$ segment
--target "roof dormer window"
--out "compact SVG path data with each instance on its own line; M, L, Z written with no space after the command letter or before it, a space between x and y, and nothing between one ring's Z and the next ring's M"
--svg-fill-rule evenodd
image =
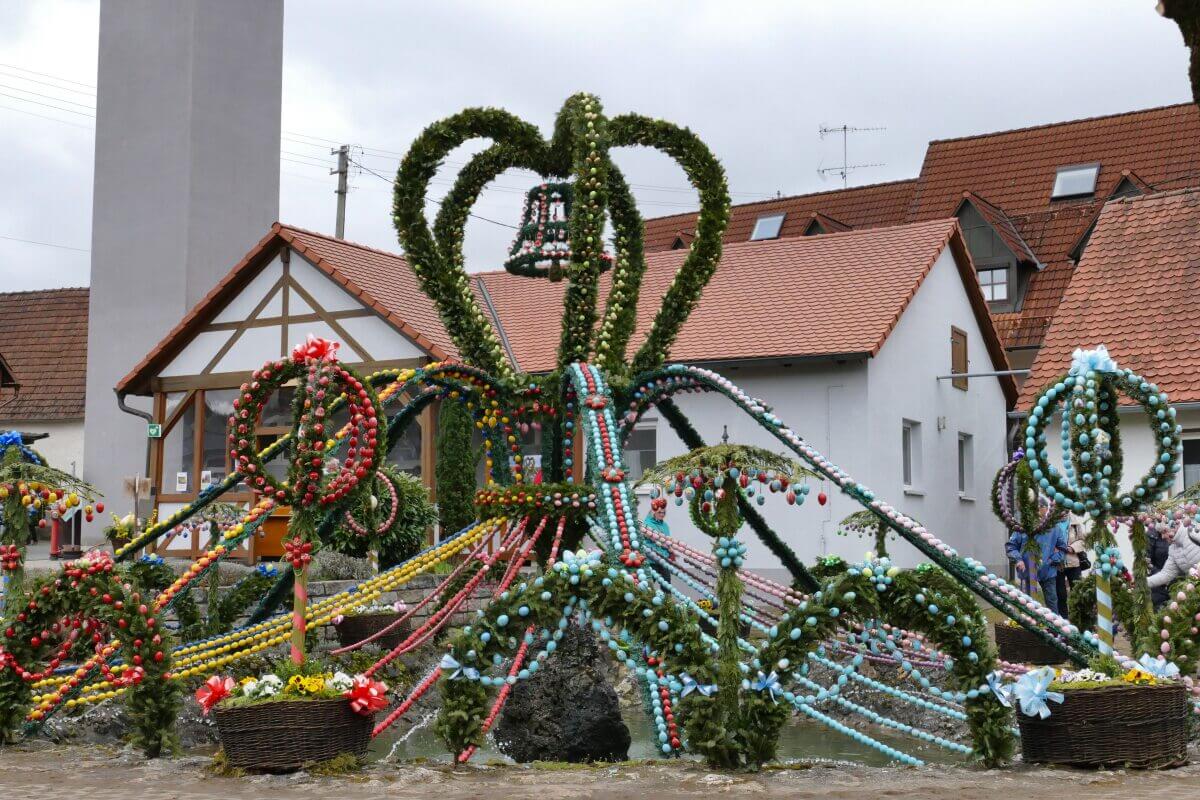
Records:
M750 236L750 241L774 239L779 237L786 213L779 213L777 214L771 214L758 217Z
M1051 196L1051 200L1055 200L1079 197L1085 197L1094 195L1100 163L1087 164L1059 167L1056 173L1056 177Z

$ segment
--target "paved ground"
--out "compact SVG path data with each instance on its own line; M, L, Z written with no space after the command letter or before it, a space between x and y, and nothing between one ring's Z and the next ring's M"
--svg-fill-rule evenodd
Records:
M315 777L304 774L289 776L222 777L212 774L207 758L196 757L148 762L130 754L109 749L39 743L0 750L0 797L10 800L238 800L264 797L361 799L372 798L434 798L448 800L485 797L509 800L590 797L617 799L695 797L718 795L775 798L834 798L911 797L917 800L971 800L986 798L1037 798L1041 800L1154 800L1158 798L1194 798L1200 789L1200 765L1153 773L1031 769L1018 768L996 771L938 767L914 769L821 765L803 769L776 769L749 776L716 775L700 767L680 764L634 764L618 767L547 769L535 767L472 767L460 769L414 765L376 765L360 774L336 778Z

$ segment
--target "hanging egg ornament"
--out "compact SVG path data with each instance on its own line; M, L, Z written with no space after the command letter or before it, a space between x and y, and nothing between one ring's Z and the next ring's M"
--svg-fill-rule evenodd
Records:
M817 498L819 505L825 506L828 501L828 497L824 491L818 493Z

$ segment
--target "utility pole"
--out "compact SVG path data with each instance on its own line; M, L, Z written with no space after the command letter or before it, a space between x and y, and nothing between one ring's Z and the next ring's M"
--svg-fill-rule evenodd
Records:
M330 171L330 175L338 174L338 184L335 193L337 197L337 204L335 234L336 238L344 239L345 218L349 159L349 145L342 145L330 153L338 155L338 165L336 169Z
M883 166L883 163L857 164L850 164L848 158L848 134L852 132L870 132L887 130L882 127L867 128L863 127L855 127L844 124L842 126L834 127L820 126L819 132L822 139L831 134L840 133L843 141L843 156L841 166L835 167L818 169L817 171L822 180L828 173L836 173L843 179L843 188L848 187L848 174L857 169L872 167Z

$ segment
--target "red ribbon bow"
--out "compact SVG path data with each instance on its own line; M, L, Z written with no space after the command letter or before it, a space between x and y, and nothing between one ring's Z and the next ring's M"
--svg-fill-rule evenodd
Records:
M387 687L385 683L377 681L365 676L359 675L354 678L352 688L344 692L343 696L349 699L351 708L354 712L364 716L369 716L386 708L389 703L386 695Z
M232 694L235 684L231 677L213 676L196 690L195 697L202 708L203 714L207 715L210 710L222 700Z
M336 361L336 352L340 345L340 343L313 336L309 334L305 343L296 346L291 354L294 361L301 362L310 359Z

